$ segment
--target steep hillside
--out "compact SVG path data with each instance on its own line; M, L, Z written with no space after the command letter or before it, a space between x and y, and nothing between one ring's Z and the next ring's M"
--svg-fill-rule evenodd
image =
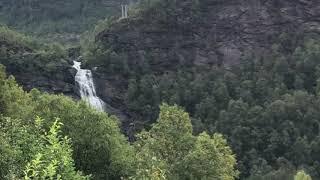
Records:
M11 27L33 35L39 35L45 38L55 39L61 41L79 41L79 34L91 28L97 21L113 15L119 14L120 10L120 2L115 0L70 0L66 1L46 0L2 0L0 3L0 22L4 23Z
M104 29L96 34L95 40L85 53L88 66L98 67L96 74L99 94L108 102L120 107L125 101L125 95L129 83L128 79L133 78L140 79L142 75L150 74L161 75L171 71L176 72L185 68L190 69L195 68L208 68L218 66L229 68L240 63L242 58L249 57L268 57L279 44L279 52L285 55L292 53L308 37L318 36L320 32L320 2L316 0L304 1L296 0L240 1L235 0L219 1L198 1L194 0L174 1L164 1L155 0L151 1L140 1L138 8L132 10L128 19L112 20L105 22L103 26L96 29Z
M279 37L284 36L291 37L288 39L294 39L301 34L306 35L305 33L320 33L320 2L316 0L303 1L301 0L286 0L282 1L278 0L240 1L234 0L218 1L205 1L186 0L182 1L156 1L148 7L142 10L136 15L124 20L112 23L109 28L100 33L97 38L106 48L118 53L123 53L130 59L129 64L138 64L145 59L149 59L151 65L155 65L158 70L159 66L167 68L178 64L189 65L198 65L223 64L227 65L238 63L241 56L247 53L252 53L261 54L268 51L273 44L279 42ZM289 43L287 49L297 46L293 40L290 45Z
M68 54L62 45L41 43L0 25L0 143L0 179L90 179L199 179L290 180L302 177L320 179L320 2L316 0L140 0L130 5L129 18L112 17L100 22L81 42L81 57L78 53L78 48L71 48ZM68 42L72 39L77 40L79 34L86 30L99 19L105 17L107 9L118 11L113 5L122 1L96 0L71 0L65 1L41 0L2 0L0 4L0 20L23 31L45 37L58 36ZM7 78L4 65L8 74L14 75L18 83L28 90L35 88L48 92L75 96L74 76L76 72L71 66L71 57L81 60L83 65L91 69L95 81L97 93L115 113L124 117L120 118L122 129L129 137L130 144L120 132L118 119L91 108L83 101L76 102L62 95L51 95L34 90L25 93L12 77ZM95 94L90 71L83 70L83 79L88 87L83 94Z
M296 169L305 168L313 177L320 178L318 149L319 117L318 110L320 86L320 47L319 43L320 25L320 2L316 0L274 0L256 1L218 0L214 1L204 0L200 1L194 0L173 1L159 0L147 1L140 1L138 8L131 10L128 19L109 20L95 29L101 29L90 43L82 48L86 64L94 70L98 93L108 103L128 113L135 123L123 123L124 128L135 125L136 129L147 128L156 120L161 102L180 105L189 112L196 132L207 131L211 133L220 132L226 136L237 156L241 179L293 179L290 175Z
M68 60L66 52L57 44L52 44L52 45L40 43L30 38L11 30L4 26L0 26L0 63L6 66L7 73L15 77L19 84L23 85L24 89L29 90L36 88L43 91L55 93L63 93L69 95L74 95L74 80L75 70L71 67L72 61Z

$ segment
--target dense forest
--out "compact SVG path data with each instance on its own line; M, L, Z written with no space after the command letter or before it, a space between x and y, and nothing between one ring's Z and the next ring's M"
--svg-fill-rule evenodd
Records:
M28 93L24 92L16 83L13 77L6 78L3 66L1 66L0 81L0 110L1 114L0 121L1 154L0 159L0 173L1 179L89 179L117 179L121 178L130 179L176 179L203 178L233 179L238 176L238 172L235 168L236 160L225 139L219 134L210 135L203 133L197 136L193 136L191 121L187 113L176 106L162 105L158 121L151 130L140 133L136 142L131 146L120 132L116 117L109 116L105 113L96 111L83 102L76 102L67 97L42 93L35 89Z
M215 2L188 0L182 2L159 0L141 0L129 7L129 18L123 19L109 16L118 14L119 2L98 0L57 1L43 0L6 1L0 2L0 21L8 25L0 25L0 179L77 179L187 180L200 179L209 180L303 180L320 179L320 33L299 29L295 32L279 29L267 35L271 42L254 41L254 45L264 42L265 51L243 53L237 63L223 62L224 58L232 58L217 51L228 37L216 35L212 45L205 28L212 30L210 18L213 12L208 10L207 6L233 6L232 1ZM92 70L98 93L107 103L124 112L130 120L124 121L108 112L101 112L80 99L74 78L77 72L72 67L76 53L85 67ZM54 42L57 34L80 34L90 29L81 38L79 48L70 48ZM289 4L271 3L270 7L289 6L297 2L291 0ZM43 38L30 37L16 31L38 36ZM75 43L71 38L59 42ZM231 29L223 20L221 27ZM218 59L213 62L207 60L214 57ZM127 126L132 126L129 134ZM293 7L299 8L301 4Z
M166 102L170 104L177 104L185 108L191 115L196 134L204 130L210 133L218 132L224 134L238 158L238 167L243 177L252 176L248 179L277 179L292 179L289 174L299 167L305 168L316 177L319 177L319 127L319 113L320 109L319 88L320 75L319 71L320 45L317 40L306 40L303 45L297 48L291 53L284 55L280 52L283 44L274 45L274 52L268 56L263 58L247 57L242 60L240 65L226 69L215 66L203 68L189 68L182 65L178 71L172 71L162 74L154 73L149 69L147 64L140 68L145 72L135 71L135 67L129 67L125 63L113 60L108 53L106 59L120 64L107 64L107 66L100 65L100 70L108 74L112 72L121 72L123 76L127 77L129 72L129 78L126 99L126 104L131 111L139 114L140 120L149 124L155 120L159 111L159 103Z
M66 1L46 0L2 0L0 3L0 22L1 22L9 26L32 35L40 37L48 41L52 40L57 40L64 43L78 41L80 34L91 28L96 23L100 20L102 20L110 16L119 14L120 10L120 2L113 0L70 0Z
M248 54L242 57L239 64L226 66L218 64L203 66L195 66L192 62L175 60L177 48L162 50L162 44L168 45L166 40L162 41L151 35L131 36L129 30L140 28L138 24L145 28L144 23L153 25L150 29L143 29L141 33L147 30L151 34L156 26L169 36L180 28L172 29L172 24L177 27L182 26L189 23L178 19L170 19L165 15L177 13L178 18L183 11L174 11L178 4L156 0L153 4L142 4L132 19L120 22L106 21L98 25L96 29L103 29L103 31L96 31L93 36L95 40L91 40L92 44L86 43L83 49L86 62L89 66L94 66L98 67L96 74L106 74L110 76L116 76L126 84L124 101L125 105L145 127L153 123L157 118L159 111L159 105L163 102L181 105L191 115L195 133L197 134L203 131L214 133L218 132L224 134L233 150L237 155L238 162L237 167L241 173L240 178L259 179L291 179L291 175L296 169L304 168L316 178L320 178L320 165L318 154L319 142L319 84L320 78L319 69L320 47L318 34L310 34L286 32L278 35L269 52L264 55ZM153 19L149 19L151 9L156 8L157 14ZM159 62L158 56L163 57L168 56L173 63L167 61ZM151 41L158 43L154 48L144 40L145 36ZM122 38L116 32L128 30L128 34L122 33ZM198 21L199 16L195 13L190 16ZM196 11L202 5L200 3L191 10ZM132 55L135 51L136 46L144 47L137 50L137 54ZM167 21L171 21L167 24L159 24ZM181 31L189 30L186 26ZM137 55L138 62L134 61ZM157 28L154 33L159 33Z

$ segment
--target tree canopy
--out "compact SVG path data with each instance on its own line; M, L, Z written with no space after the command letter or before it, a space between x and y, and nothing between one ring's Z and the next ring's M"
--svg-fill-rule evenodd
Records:
M204 133L197 136L193 135L191 121L188 114L177 106L162 105L158 121L149 131L141 132L138 136L138 140L131 146L120 132L116 118L93 109L84 102L77 102L67 97L60 95L50 95L39 91L35 89L28 93L23 91L16 83L13 77L6 78L3 66L0 66L0 115L0 137L1 141L0 152L0 179L10 179L14 178L37 179L49 178L54 179L116 179L120 178L137 179L203 179L203 178L234 179L238 176L238 172L235 168L236 162L235 156L232 152L225 139L219 134L210 135Z

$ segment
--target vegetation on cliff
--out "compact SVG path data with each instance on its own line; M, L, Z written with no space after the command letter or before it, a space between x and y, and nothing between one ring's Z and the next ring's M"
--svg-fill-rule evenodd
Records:
M76 102L62 95L51 95L34 90L29 93L24 92L16 83L12 77L6 78L3 66L0 66L0 111L1 115L0 122L1 127L0 132L1 143L0 150L0 179L8 179L25 177L27 179L41 178L80 179L91 178L75 170L79 170L95 179L119 179L120 177L132 179L153 179L198 178L205 178L218 177L224 179L234 179L239 174L235 169L236 159L222 135L216 134L211 137L205 133L198 136L193 136L191 122L187 113L176 106L163 105L158 121L150 131L141 133L137 142L130 146L120 131L116 118L90 108L85 102Z
M122 84L116 88L124 88L126 94L122 101L138 122L144 122L146 128L157 119L159 111L159 104L164 103L181 105L191 115L194 131L198 133L205 131L211 133L221 133L226 136L233 150L237 155L239 169L241 173L241 178L258 179L268 178L275 179L292 179L296 169L305 168L313 177L320 177L319 142L319 111L320 53L319 35L301 32L293 33L284 31L275 33L273 42L266 53L259 54L253 53L242 57L236 65L222 65L220 60L210 63L210 59L199 65L194 62L200 55L194 56L192 47L200 49L209 46L197 41L198 34L191 36L192 33L202 33L191 28L193 23L199 24L197 12L205 2L188 1L184 3L170 1L153 1L152 5L147 3L130 18L116 21L107 21L98 28L103 30L95 34L91 46L84 46L84 53L87 65L98 67L96 73L122 80ZM210 26L209 22L205 22L201 27ZM181 37L180 41L175 41L176 37ZM191 6L193 11L187 11ZM206 18L203 12L202 18Z
M16 32L3 25L0 25L0 63L6 66L8 74L14 75L17 80L26 90L30 90L33 88L37 88L48 92L57 93L73 94L74 74L75 73L71 66L73 61L68 58L67 53L63 46L56 43L49 44L41 42L35 39Z
M4 66L0 66L0 179L148 179L153 180L170 179L206 179L231 180L236 179L259 180L307 180L320 178L320 60L319 34L313 33L318 21L315 0L305 2L288 0L259 3L232 1L204 1L193 0L179 1L157 0L140 0L127 19L108 19L99 23L81 42L85 66L94 68L94 75L101 80L107 77L118 93L117 100L134 119L136 124L143 123L145 129L137 133L135 141L129 143L121 132L117 118L95 110L82 101L75 101L67 96L44 93L38 90L57 93L74 94L74 71L63 47L57 44L40 43L13 31L4 26L0 26L0 63L5 65L8 73L13 76L7 77ZM33 31L37 34L54 33L80 33L107 14L99 7L103 1L72 0L63 2L40 1L36 0L12 1L6 0L0 3L0 14L5 13L0 20L27 32ZM24 91L15 81L23 85Z
M113 0L76 0L60 1L58 2L54 0L23 0L25 1L17 0L2 0L0 3L0 22L4 23L11 27L26 33L44 38L57 40L63 42L77 41L80 34L89 29L100 20L110 16L119 14L120 2Z

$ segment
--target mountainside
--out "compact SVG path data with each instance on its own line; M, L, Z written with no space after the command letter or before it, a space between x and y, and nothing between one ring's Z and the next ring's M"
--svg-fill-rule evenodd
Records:
M129 114L132 122L124 122L123 129L134 126L135 129L150 128L158 116L159 106L162 102L181 105L191 116L195 132L207 131L211 133L219 132L226 136L237 156L241 179L292 179L291 174L295 169L304 168L314 177L319 177L318 135L319 131L318 111L320 79L319 49L320 27L320 2L316 0L294 0L239 1L233 0L220 1L198 0L169 1L163 0L143 1L136 8L129 11L129 18L108 20L97 26L95 38L82 47L85 65L93 69L98 93L105 102Z
M99 67L96 72L96 79L98 87L98 93L108 102L120 107L125 98L129 78L138 78L142 75L152 73L160 75L170 71L177 71L182 68L221 66L228 68L241 62L242 57L267 57L274 49L276 45L282 45L280 51L284 54L291 54L308 37L320 35L320 2L316 0L304 1L297 0L239 1L234 0L220 1L197 1L193 0L175 1L155 1L141 1L137 9L132 10L128 19L112 20L108 21L105 29L98 33L95 38L95 44L90 50L90 55L86 58L87 64L92 67Z
M15 77L19 84L23 85L24 89L29 90L36 88L43 91L54 93L63 93L67 95L75 96L74 78L76 71L72 67L72 62L67 55L66 51L63 48L56 44L48 44L40 43L28 37L11 30L4 26L0 26L0 63L6 66L7 73Z
M276 0L240 1L234 0L218 1L201 1L186 0L182 1L160 1L155 3L149 7L141 10L137 15L133 15L128 19L112 23L109 28L103 31L97 36L97 40L102 42L105 48L111 49L117 53L125 53L130 60L128 64L137 64L144 59L149 59L151 65L155 65L157 70L162 66L166 67L179 64L199 65L222 64L227 65L237 63L243 54L254 53L261 55L269 50L273 44L279 42L279 37L284 36L290 37L289 40L306 33L320 33L320 2L316 0L286 0L282 1ZM287 44L295 47L297 42L292 40L291 44Z
M63 42L71 42L78 41L80 34L89 29L100 20L113 15L117 15L121 12L120 7L120 2L115 0L70 0L66 1L46 0L2 0L0 3L0 22L1 22L11 27L27 33L47 39L54 39Z
M129 179L174 180L178 179L267 180L320 179L320 2L316 0L138 0L131 1L89 0L67 0L63 1L43 0L2 0L0 4L0 21L27 33L52 41L58 40L69 44L73 39L77 45L80 33L92 29L81 36L80 46L66 47L56 43L44 43L21 34L0 25L0 143L0 179ZM125 12L129 8L129 17L119 17L119 7L124 1L130 6L123 6ZM72 60L82 61L77 63L78 74L72 66ZM97 23L94 28L89 27L105 17L111 17ZM79 88L83 101L77 101ZM106 113L94 108L98 104ZM5 74L14 76L18 83L12 78Z

